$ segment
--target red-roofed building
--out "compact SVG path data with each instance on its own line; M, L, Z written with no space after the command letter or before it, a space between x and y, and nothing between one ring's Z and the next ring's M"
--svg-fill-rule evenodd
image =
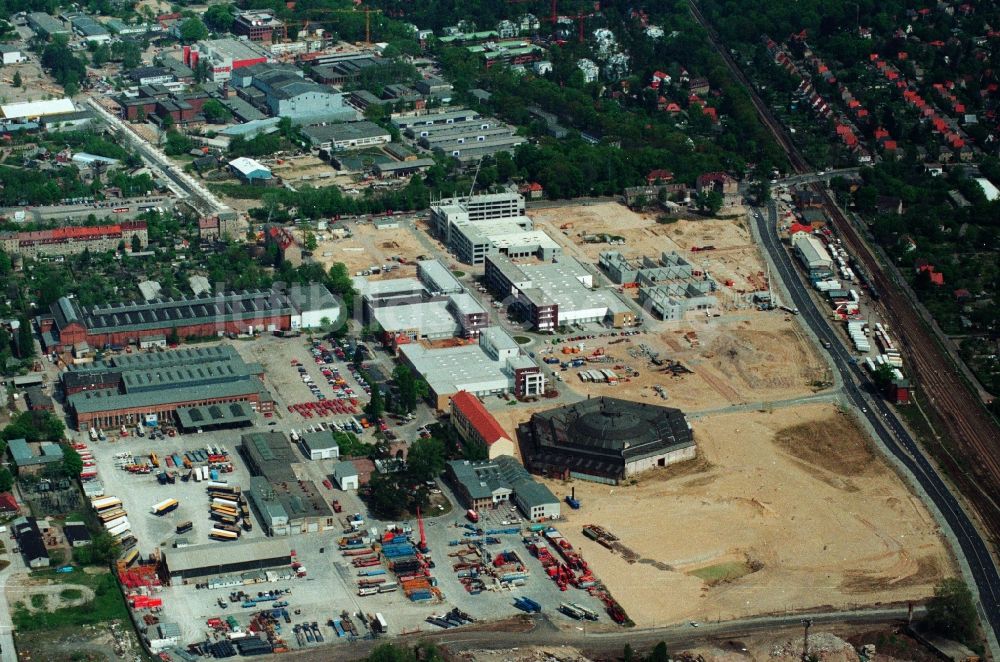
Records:
M540 199L544 193L544 188L539 182L531 182L522 186L519 192L527 198L530 199Z
M920 264L917 269L918 273L927 272L929 275L931 283L936 286L944 286L944 278L942 273L936 271L935 265L929 264Z
M25 257L35 257L39 255L64 255L81 253L88 249L92 252L115 251L123 241L126 250L131 250L133 237L138 237L140 246L145 246L148 242L147 224L143 221L129 221L118 224L98 226L69 226L46 230L27 232L14 232L0 233L0 249L9 254L18 254Z
M702 114L709 117L713 123L718 123L718 117L717 110L713 107L706 107L708 106L702 108Z
M673 180L674 175L671 171L664 169L656 169L649 172L646 177L648 185L652 185L658 182L667 183Z
M287 229L277 225L270 225L265 232L265 243L267 246L276 245L281 259L287 262L294 267L301 265L303 260L302 251L292 235Z
M790 227L788 232L790 237L801 232L808 234L812 233L813 229L811 225L806 225L795 222Z
M18 504L16 499L11 492L0 493L0 512L7 514L16 514L20 512L20 504Z
M482 444L487 450L490 460L502 455L514 456L514 444L511 438L476 396L466 391L460 391L451 397L451 420L452 424L466 442Z

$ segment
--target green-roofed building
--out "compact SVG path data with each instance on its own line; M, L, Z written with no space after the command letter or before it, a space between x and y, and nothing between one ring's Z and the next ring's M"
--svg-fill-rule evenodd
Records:
M221 407L219 413L226 423L235 423L251 418L254 411L266 412L273 411L274 401L263 385L263 367L256 363L246 363L233 348L227 345L183 348L173 351L115 356L83 366L73 367L61 374L63 389L67 397L67 408L80 431L90 428L111 429L121 426L148 423L174 423L181 408L186 410L184 421L190 424L192 420L191 408L242 404L237 411ZM214 417L211 410L203 412L208 419Z
M63 459L63 450L59 444L51 442L42 442L35 444L30 444L24 439L11 439L8 443L8 452L17 471L18 475L34 474L39 473L48 466L61 463Z

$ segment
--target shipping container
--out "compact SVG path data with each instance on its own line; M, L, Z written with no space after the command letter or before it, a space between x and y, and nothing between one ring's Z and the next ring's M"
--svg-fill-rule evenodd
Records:
M388 632L388 625L386 620L381 613L376 613L375 620L373 624L377 626L379 632L383 634Z
M114 508L116 509L106 510L98 514L98 516L103 523L109 522L125 516L127 514L125 510L121 508Z
M127 516L123 515L115 519L104 522L104 528L110 531L123 523L127 524L128 522Z
M177 525L176 530L176 534L182 534L192 530L194 524L190 521L186 521Z

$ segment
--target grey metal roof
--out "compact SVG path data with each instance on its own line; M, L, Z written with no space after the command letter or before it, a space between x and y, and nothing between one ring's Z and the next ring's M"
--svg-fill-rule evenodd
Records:
M187 429L203 427L249 423L253 421L253 411L245 402L234 402L202 406L182 407L177 409L176 413L181 427Z
M195 545L166 551L164 555L171 574L175 574L232 564L258 564L262 566L274 561L284 561L290 557L290 552L293 544L290 540L282 538L244 539L228 543L224 546L224 553L220 554L220 546L216 544Z
M339 445L335 440L332 433L328 431L316 431L318 432L305 433L301 435L302 440L306 447L311 451L316 451L334 449L338 449Z
M14 462L18 467L31 466L56 463L62 461L63 451L59 444L51 442L40 442L39 447L40 454L35 455L25 439L13 439L8 442L8 448Z
M341 480L351 477L356 477L359 475L357 469L353 463L348 461L342 461L333 466L333 474L336 479Z

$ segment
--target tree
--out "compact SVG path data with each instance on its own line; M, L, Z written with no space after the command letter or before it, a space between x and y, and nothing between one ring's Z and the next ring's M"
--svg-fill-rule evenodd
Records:
M369 402L364 406L364 411L368 416L372 420L380 418L384 410L384 398L377 383L372 383L370 380L366 379L371 385L371 394Z
M394 474L388 474L374 473L369 482L370 507L381 516L387 519L395 519L401 514L407 499L406 491L399 484L397 478Z
M970 590L960 579L950 578L942 581L935 589L935 596L928 602L924 625L929 631L960 642L971 643L975 641L978 622L976 608Z
M426 382L415 377L410 368L404 365L398 365L393 372L393 380L399 392L399 400L402 411L408 413L415 410L419 398L426 394Z
M120 543L106 531L103 530L93 536L91 545L73 549L73 560L82 565L106 565L115 560L120 555Z
M202 110L206 120L211 123L218 124L225 123L232 116L230 111L222 104L218 100L210 99L205 101Z
M132 236L130 249L134 253L141 251L142 247L141 240L137 234Z
M180 339L177 327L172 327L168 333L166 338L166 342L171 346L180 344Z
M669 654L665 642L660 641L653 649L650 655L647 659L647 662L669 662Z
M315 251L318 246L318 242L316 236L313 232L307 230L304 232L303 239L303 247L308 251Z
M217 32L229 32L233 24L234 20L232 5L227 4L211 5L203 15L203 19L206 25Z
M94 68L100 68L110 60L112 56L111 48L106 44L101 44L95 48L91 56L91 62Z
M411 446L407 455L407 471L412 479L421 482L432 480L444 471L446 459L444 443L439 439L432 437L417 439Z
M698 192L695 197L695 202L700 210L714 216L721 209L723 202L723 198L722 194L714 190Z
M196 17L190 17L181 24L180 31L180 36L183 42L193 42L205 39L209 36L208 30L203 22Z
M14 477L7 467L0 467L0 492L7 492L11 490L14 484Z
M352 359L352 363L356 368L360 368L364 362L365 354L364 350L359 346L355 350Z
M26 316L22 316L19 320L18 336L17 345L19 358L24 359L28 359L35 356L35 349L33 333L30 321Z
M21 75L19 71L14 73L12 80L12 85L17 88L21 88L23 83Z
M83 462L81 457L77 451L71 447L67 446L62 447L63 453L62 470L65 475L70 478L79 476L83 469Z
M42 54L41 62L44 67L49 70L54 79L65 88L68 95L70 86L78 89L78 85L86 76L86 66L80 59L76 57L68 45L67 40L64 36L56 36L50 44L46 46Z

